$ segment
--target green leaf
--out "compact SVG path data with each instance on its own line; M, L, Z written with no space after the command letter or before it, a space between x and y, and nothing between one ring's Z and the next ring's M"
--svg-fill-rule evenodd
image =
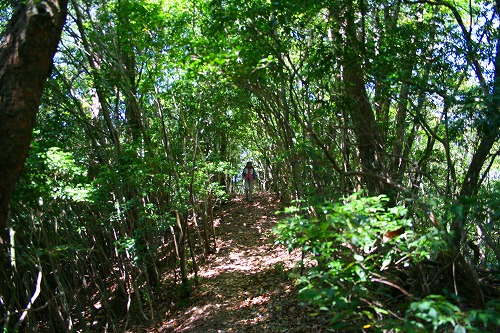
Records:
M353 256L356 261L362 262L364 261L364 257L362 255L356 254Z

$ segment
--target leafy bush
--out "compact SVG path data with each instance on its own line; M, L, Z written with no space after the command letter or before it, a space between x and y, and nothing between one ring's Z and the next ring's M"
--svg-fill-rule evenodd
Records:
M275 230L279 242L287 245L289 250L302 249L305 258L312 258L318 263L298 279L302 299L331 315L331 323L334 329L351 329L359 332L363 328L380 326L383 321L390 318L401 318L404 311L397 306L404 303L410 294L398 276L411 268L411 263L430 258L433 248L443 246L442 236L438 230L431 229L424 235L418 235L411 230L412 221L406 217L407 213L404 207L387 208L388 198L384 196L364 197L360 194L355 194L340 202L325 204L319 207L300 210L295 207L288 208L285 212L290 216L279 223ZM393 237L384 237L388 231L404 230L400 228L405 228L404 234ZM390 309L389 304L394 304L395 309Z
M405 327L404 332L433 332L450 331L449 328L453 328L453 332L457 333L474 332L493 332L500 327L500 318L499 314L500 302L496 301L489 302L487 309L477 309L471 310L467 313L441 295L429 295L421 300L412 302L407 309L404 324Z

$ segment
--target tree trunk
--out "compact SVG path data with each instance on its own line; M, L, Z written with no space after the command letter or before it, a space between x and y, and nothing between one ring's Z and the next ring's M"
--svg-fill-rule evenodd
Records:
M477 77L483 90L487 108L485 115L485 120L479 131L479 144L473 155L460 190L459 196L459 200L463 205L462 214L454 218L450 229L452 237L452 260L460 265L465 278L464 286L472 286L476 302L480 306L484 306L485 302L477 275L469 263L464 259L461 250L461 246L466 242L466 224L470 209L470 203L468 203L468 199L477 195L480 187L480 178L483 167L500 135L500 116L498 112L500 105L500 101L499 97L500 91L500 42L497 38L496 43L495 69L493 79L493 91L490 93L480 65L473 50L472 44L470 36L456 10L452 7L450 7L454 12L457 19L457 23L461 26L465 40L469 48L469 55ZM495 9L497 17L499 14L500 1L497 0ZM496 35L500 38L500 32Z
M0 284L9 285L6 270L6 255L5 251L9 248L7 219L10 199L19 175L21 171L28 153L37 114L45 82L50 72L54 55L60 39L67 12L67 0L42 0L38 1L24 1L16 7L8 24L0 45L0 198L0 265L1 269Z
M366 91L359 44L357 37L357 30L354 18L354 5L351 1L347 1L344 15L345 35L345 52L343 62L343 78L346 94L350 104L348 107L351 111L351 119L353 120L354 132L356 136L360 162L362 170L366 175L373 174L378 175L382 173L384 168L382 142L379 128ZM364 176L364 184L368 190L369 194L376 195L384 192L384 185L379 179L369 176Z
M480 139L479 144L473 155L472 159L468 167L459 195L461 201L467 201L467 198L477 195L480 184L479 182L482 169L486 161L490 156L490 152L500 135L500 115L498 111L500 107L500 43L497 38L496 47L495 67L493 79L493 92L490 94L487 88L483 88L487 107L484 123L481 127L479 135ZM454 237L453 241L455 248L459 250L463 237L464 228L470 207L465 205L462 216L455 218L451 228ZM487 87L487 83L484 80L482 72L478 62L473 61L475 68L476 75L482 87ZM495 10L498 17L500 8L500 1L497 1ZM467 38L467 34L464 33L466 42L471 43ZM500 33L496 36L500 38Z

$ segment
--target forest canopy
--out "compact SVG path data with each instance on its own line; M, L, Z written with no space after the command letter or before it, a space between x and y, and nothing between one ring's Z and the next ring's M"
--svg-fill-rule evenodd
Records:
M499 151L500 106L499 1L467 1L276 0L76 0L66 1L45 1L0 1L2 42L0 53L0 108L1 232L0 324L5 331L76 332L118 330L137 323L159 319L153 304L170 300L173 305L188 297L194 286L190 276L214 249L213 211L241 192L241 168L250 159L259 171L259 190L273 192L288 209L276 230L280 242L317 260L317 266L299 278L303 298L332 316L332 328L341 329L365 316L382 323L372 329L401 331L439 329L449 325L473 331L492 331L499 323L499 263L500 172ZM393 308L378 303L386 294L381 285L398 294ZM55 19L38 29L29 28L50 14ZM432 317L425 306L436 309L442 316ZM58 46L52 62L49 45ZM36 62L38 49L46 59Z

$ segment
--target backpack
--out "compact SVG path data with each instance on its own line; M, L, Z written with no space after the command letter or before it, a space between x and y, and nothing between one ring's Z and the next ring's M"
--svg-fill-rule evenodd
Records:
M255 171L252 167L252 172L249 172L245 174L246 167L243 172L244 176L244 179L250 181L252 181L256 179L256 176Z

